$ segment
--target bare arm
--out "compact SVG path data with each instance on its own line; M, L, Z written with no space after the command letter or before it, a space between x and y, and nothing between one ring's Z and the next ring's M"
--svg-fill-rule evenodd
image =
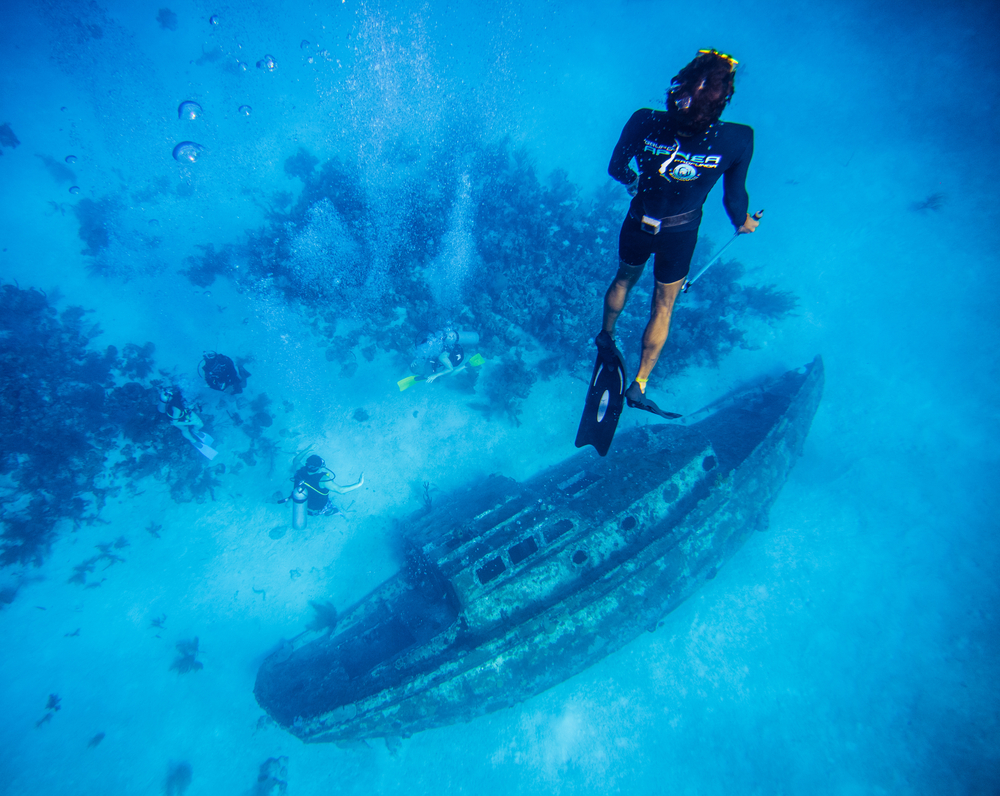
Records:
M362 486L364 482L363 472L359 480L359 481L354 484L347 486L340 486L332 482L329 483L330 491L340 494L345 494Z

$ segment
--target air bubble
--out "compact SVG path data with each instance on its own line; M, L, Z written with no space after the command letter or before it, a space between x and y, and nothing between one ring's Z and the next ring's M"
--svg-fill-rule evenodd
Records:
M267 54L256 63L257 68L267 71L275 71L277 64L273 56Z
M71 155L67 155L64 160L68 164L74 164L77 160L76 156Z
M241 105L238 109L238 113L242 115L247 116L251 115L252 111L251 106L247 105Z
M79 194L81 190L79 186L73 186L69 188L69 192L74 195Z
M302 49L306 49L310 46L310 42L307 40L303 39L300 44L300 48Z
M188 162L192 163L196 162L200 154L204 150L203 146L194 142L185 141L176 145L172 153L174 159L180 162Z
M191 101L183 101L178 107L178 118L184 120L193 120L203 113L203 109L197 102Z
M220 18L218 15L214 15L210 17L209 21L211 25L218 25L220 22Z

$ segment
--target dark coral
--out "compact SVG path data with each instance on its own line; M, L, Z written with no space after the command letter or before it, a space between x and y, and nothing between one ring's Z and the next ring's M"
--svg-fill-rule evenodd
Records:
M153 372L153 345L126 345L121 354L112 346L100 351L91 348L91 340L101 332L97 326L85 322L87 311L73 306L58 314L41 291L2 285L0 293L0 472L15 484L0 497L0 566L41 563L56 537L60 521L76 525L95 522L106 499L118 490L99 486L108 454L120 445L120 456L110 473L128 478L134 493L136 480L149 476L169 481L175 501L213 500L222 467L206 468L201 457L157 411L155 384L126 379L144 379ZM112 564L120 559L108 550L78 566L71 580L88 585L87 576L102 560Z

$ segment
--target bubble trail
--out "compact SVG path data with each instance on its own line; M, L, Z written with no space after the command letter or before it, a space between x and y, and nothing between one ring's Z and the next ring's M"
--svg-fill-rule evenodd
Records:
M277 64L273 56L266 54L262 59L258 61L256 65L257 67L266 71L275 71Z

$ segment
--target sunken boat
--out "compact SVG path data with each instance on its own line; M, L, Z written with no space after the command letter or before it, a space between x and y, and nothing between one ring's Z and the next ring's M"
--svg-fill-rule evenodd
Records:
M256 699L275 721L306 743L409 735L422 730L465 720L519 703L582 671L656 625L723 565L754 531L766 528L770 509L802 449L823 389L823 365L819 356L807 366L744 388L690 416L686 424L654 423L620 432L607 458L585 450L522 483L496 475L439 501L430 512L408 521L406 561L400 571L344 613L333 628L309 631L283 644L260 666L255 687Z

